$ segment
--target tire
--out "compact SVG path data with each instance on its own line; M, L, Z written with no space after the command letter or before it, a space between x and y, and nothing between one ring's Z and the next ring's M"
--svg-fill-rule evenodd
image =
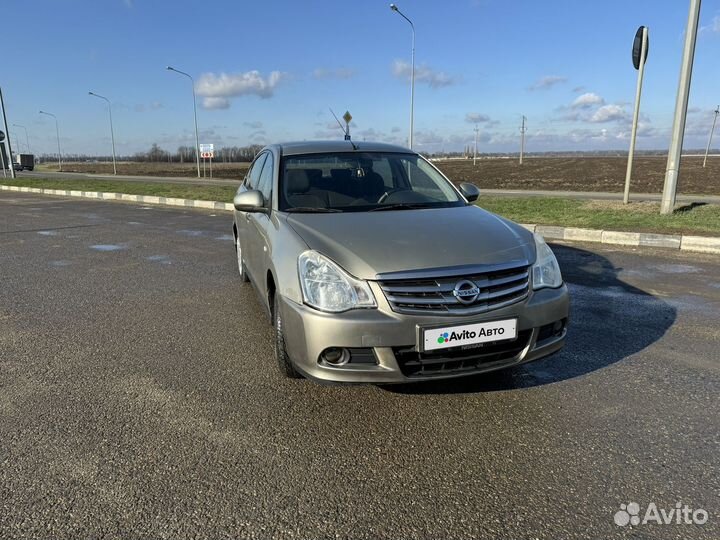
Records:
M288 378L295 379L303 378L302 376L295 368L290 358L287 353L284 335L284 327L279 307L278 294L273 294L273 323L275 331L275 353L279 369L282 375Z
M249 279L245 265L245 264L242 258L242 250L240 244L239 238L237 235L235 238L235 247L236 255L238 266L238 270L240 277L242 283L249 282Z

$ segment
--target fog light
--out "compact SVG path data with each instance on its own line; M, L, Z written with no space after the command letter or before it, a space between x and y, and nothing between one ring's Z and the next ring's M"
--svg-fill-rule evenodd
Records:
M333 366L339 366L347 364L350 359L350 353L348 349L344 348L327 348L321 355L321 359L327 363Z
M562 329L564 325L564 320L557 320L553 325L553 330L555 334L559 333Z

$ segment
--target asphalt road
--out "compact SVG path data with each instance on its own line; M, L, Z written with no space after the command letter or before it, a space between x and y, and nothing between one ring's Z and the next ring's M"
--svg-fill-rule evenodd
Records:
M174 177L107 175L76 173L67 173L36 171L17 172L18 177L69 179L78 178L85 179L108 180L131 181L149 183L166 183L204 185L228 185L237 186L240 180L222 179L205 179ZM554 197L587 200L623 200L623 193L619 192L562 191L534 190L485 189L481 187L481 194L504 196L525 197ZM678 194L676 198L677 202L702 202L714 204L720 204L720 196L708 195ZM631 193L631 201L661 201L662 193Z
M720 258L675 252L610 248L596 245L555 245L572 297L572 320L567 348L555 356L511 371L454 382L395 387L331 386L281 379L273 364L270 326L260 313L254 292L236 278L229 214L0 193L0 538L548 538L720 538ZM632 502L672 510L678 502L710 513L705 525L655 524L621 527L612 520L620 505Z

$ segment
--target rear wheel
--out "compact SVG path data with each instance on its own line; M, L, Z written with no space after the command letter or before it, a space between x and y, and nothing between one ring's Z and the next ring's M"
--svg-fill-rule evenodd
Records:
M295 368L290 358L287 353L284 335L284 327L282 317L280 313L278 294L273 294L273 322L275 330L275 353L280 371L286 378L302 378L302 376Z
M249 280L244 262L242 256L242 250L238 235L235 238L235 248L238 267L240 278L242 282L248 282Z

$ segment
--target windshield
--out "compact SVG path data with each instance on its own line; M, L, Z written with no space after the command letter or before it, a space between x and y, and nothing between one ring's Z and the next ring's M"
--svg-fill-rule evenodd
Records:
M291 212L347 212L464 206L465 202L446 179L423 158L415 154L378 152L374 153L351 152L347 153L324 153L290 156L283 159L279 193L280 210Z

